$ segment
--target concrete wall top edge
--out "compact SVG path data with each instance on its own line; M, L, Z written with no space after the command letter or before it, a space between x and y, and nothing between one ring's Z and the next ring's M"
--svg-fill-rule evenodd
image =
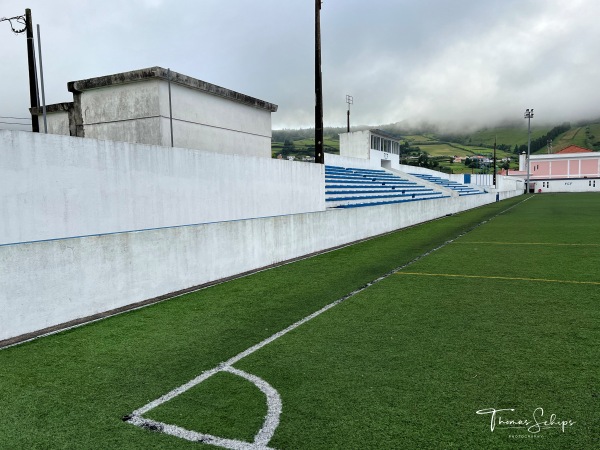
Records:
M115 141L107 139L100 139L87 137L69 136L41 133L33 133L29 131L0 129L0 138L18 142L27 142L27 140L34 140L38 144L44 144L44 140L50 140L45 143L60 144L61 141L74 145L77 141L84 142L99 148L114 146L116 151L136 151L141 152L156 151L168 153L175 151L186 153L191 153L204 155L210 157L228 158L231 160L238 159L263 163L274 165L288 165L291 167L311 167L308 170L320 171L322 166L313 164L300 164L295 161L281 160L273 158L265 158L261 156L236 153L229 154L201 149L181 147L176 146L138 143L123 141Z
M63 112L68 112L70 108L73 108L74 102L63 102L59 103L46 105L46 113ZM42 108L32 107L34 108L29 108L30 113L40 115L43 113Z
M69 92L78 93L88 90L110 86L143 81L150 79L159 79L167 81L167 69L157 66L148 68L87 79L67 82ZM273 112L277 111L278 105L273 104L229 89L200 80L177 72L170 71L171 82L193 89L201 91L247 105Z
M558 160L568 160L589 158L593 159L596 158L600 158L600 152L583 152L581 153L571 153L559 154L559 153L536 155L531 155L532 162L536 161L547 160L551 161Z

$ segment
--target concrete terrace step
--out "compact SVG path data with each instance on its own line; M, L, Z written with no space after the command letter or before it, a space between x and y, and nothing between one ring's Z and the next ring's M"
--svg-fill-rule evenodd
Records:
M343 185L367 185L371 186L375 185L384 186L418 186L417 184L413 184L399 179L399 180L372 181L370 180L325 180L326 184L328 184L328 182Z
M436 192L431 189L424 188L404 189L387 189L382 189L342 189L326 190L326 195L358 195L371 194L375 195L391 193L389 194L402 194L425 193L429 193Z
M383 175L375 174L358 174L350 173L352 174L332 173L326 173L324 177L335 178L343 178L362 179L360 178L369 179L391 179L389 178L401 179L400 177L393 175L389 174L381 174Z
M449 180L431 175L425 174L419 174L413 173L411 175L432 183L449 188L459 193L459 196L470 195L483 194L480 190L467 186L458 182Z
M425 187L422 185L415 184L389 183L386 184L370 182L358 183L340 183L333 182L331 183L326 183L326 189L395 189L408 189L406 190L415 189L427 189L432 190L432 188Z
M365 200L387 198L410 198L425 197L433 195L441 195L436 192L418 192L416 193L404 193L406 194L398 193L374 193L370 195L361 194L355 195L342 194L337 196L332 196L327 198L326 202L344 201L349 200Z
M437 199L450 198L448 195L440 195L423 198L414 198L396 200L386 201L377 201L365 202L349 204L343 204L331 207L334 208L352 208L372 206L384 205L400 203L404 203L418 201L434 200Z

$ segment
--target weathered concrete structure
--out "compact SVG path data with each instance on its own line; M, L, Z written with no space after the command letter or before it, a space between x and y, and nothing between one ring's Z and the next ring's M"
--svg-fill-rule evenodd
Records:
M366 130L340 134L340 156L355 158L367 159L371 158L370 150L376 150L387 155L398 155L397 159L399 162L400 148L400 140L380 130L373 129L371 130Z
M171 131L173 135L173 147L190 148L222 153L266 157L271 158L271 113L277 111L277 105L178 73L159 67L153 67L128 72L69 82L68 89L73 95L73 102L56 105L49 105L47 109L53 125L49 127L49 133L153 145L171 146Z
M74 136L76 135L74 114L74 106L73 102L66 102L62 103L47 105L46 110L48 134L69 135ZM42 109L32 108L31 112L40 116L40 124L42 124L41 115L42 117ZM43 124L40 128L43 133Z

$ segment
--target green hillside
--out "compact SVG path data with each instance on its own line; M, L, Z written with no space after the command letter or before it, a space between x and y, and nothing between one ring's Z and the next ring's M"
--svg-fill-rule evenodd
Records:
M470 133L442 133L430 130L403 130L396 124L371 127L363 127L359 129L379 128L397 137L409 149L403 156L409 161L416 161L419 156L425 154L430 161L435 161L440 170L456 173L474 171L462 163L452 163L453 157L471 158L477 156L491 158L495 141L497 146L497 159L511 158L510 169L517 169L518 154L527 150L528 132L525 122L513 125L493 128L486 128ZM537 126L532 123L531 134L531 153L548 153L547 143L551 138L553 153L571 145L575 145L600 152L600 121L591 121L573 126L567 123L554 126ZM301 129L297 130L273 130L272 153L273 157L286 157L293 156L298 159L314 156L314 129ZM324 144L325 152L339 154L339 134L345 132L345 128L324 128Z
M512 149L516 145L520 146L527 143L528 137L528 131L526 126L522 127L505 127L490 129L486 129L478 131L467 136L467 142L471 145L482 145L493 146L495 138L498 145L509 145ZM532 127L531 132L531 140L541 137L549 132L552 127Z
M571 145L575 145L592 150L600 151L600 123L591 123L585 125L574 127L562 134L556 139L553 142L553 151L555 152L565 148ZM546 148L540 153L545 153Z

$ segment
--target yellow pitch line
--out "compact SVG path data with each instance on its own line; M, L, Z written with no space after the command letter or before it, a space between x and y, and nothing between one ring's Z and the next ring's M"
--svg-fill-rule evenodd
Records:
M600 282L592 281L557 280L553 279L543 279L535 278L515 277L491 276L475 275L453 274L425 273L407 272L400 272L395 273L399 275L411 275L424 276L445 277L468 278L489 279L527 281L555 283L580 284L600 285Z
M506 242L484 241L457 241L452 242L458 244L482 244L505 245L533 245L556 246L591 246L596 247L600 246L600 244L586 243L588 244L578 243L555 243L533 242Z

